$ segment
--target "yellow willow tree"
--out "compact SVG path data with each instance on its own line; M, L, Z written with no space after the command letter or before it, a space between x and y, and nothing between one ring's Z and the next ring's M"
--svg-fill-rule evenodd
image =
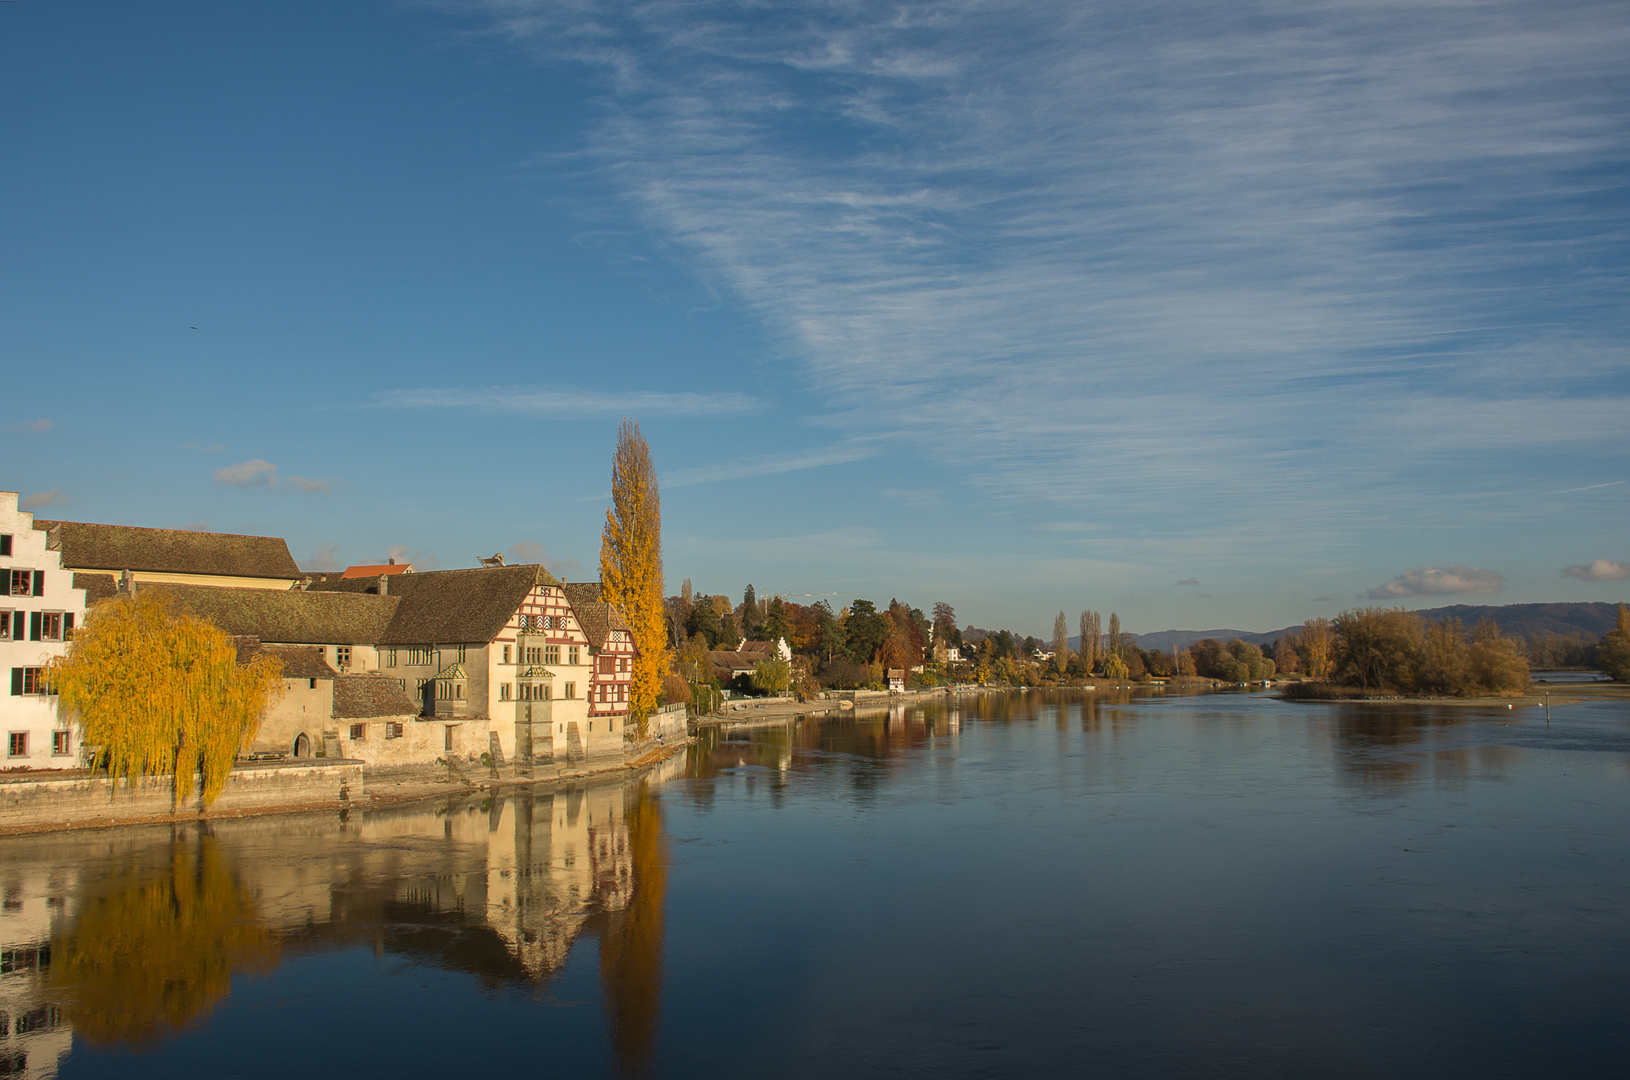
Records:
M265 709L281 691L281 664L269 656L239 666L233 639L207 621L173 612L161 595L117 596L95 605L64 656L53 661L47 672L64 716L79 719L84 745L99 747L99 756L114 779L173 773L175 806L185 803L193 793L195 777L201 781L201 808L206 808L220 795L237 753L253 738Z
M600 567L603 600L616 606L632 630L639 655L634 664L629 712L644 730L646 716L657 706L668 665L661 548L660 496L648 446L634 421L625 417L620 425L613 464L612 499L603 533Z

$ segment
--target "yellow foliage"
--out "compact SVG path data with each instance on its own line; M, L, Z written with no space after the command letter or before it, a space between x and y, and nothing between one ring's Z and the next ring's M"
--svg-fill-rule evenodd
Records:
M78 715L84 744L98 748L113 779L173 773L175 804L183 803L192 795L195 773L201 778L202 805L208 807L221 793L236 756L255 735L265 708L281 690L281 662L267 656L240 667L232 638L205 620L172 612L161 595L120 595L95 605L64 656L51 663L49 676L65 716Z
M279 962L277 942L259 916L253 897L234 880L212 838L199 837L196 844L176 842L165 870L128 866L118 869L86 899L69 930L53 941L49 982L69 1000L68 1010L75 1036L94 1046L150 1044L205 1014L229 994L232 974L240 970L267 971Z
M660 700L663 678L669 667L664 601L659 491L648 447L635 422L626 418L620 424L613 466L612 499L603 533L600 569L603 598L617 607L632 630L639 654L633 666L629 713L641 726Z

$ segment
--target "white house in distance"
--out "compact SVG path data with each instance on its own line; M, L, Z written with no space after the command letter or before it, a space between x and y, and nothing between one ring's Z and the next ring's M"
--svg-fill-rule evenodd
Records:
M76 588L72 570L61 567L59 552L48 550L46 533L36 528L32 514L18 510L18 492L0 492L0 638L0 667L9 676L7 692L0 700L0 733L5 739L4 768L73 768L79 764L77 730L59 722L56 696L48 694L43 669L52 658L63 655L77 623L83 623L86 600L85 588Z

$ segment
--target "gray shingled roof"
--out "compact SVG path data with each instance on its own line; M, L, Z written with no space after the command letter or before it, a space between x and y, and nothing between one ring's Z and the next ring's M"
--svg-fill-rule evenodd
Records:
M540 565L524 565L447 571L426 571L390 577L388 596L367 598L398 603L395 614L377 641L384 645L455 644L487 644L496 638L535 585L556 585L556 580ZM377 578L352 578L313 583L306 596L354 594L379 582Z
M85 590L87 607L101 600L110 598L117 594L117 581L114 575L102 573L85 573L75 572L72 577L72 588Z
M359 673L337 676L334 686L332 716L336 719L357 720L389 716L411 716L419 714L420 708L401 688L394 677L378 673Z
M270 656L282 662L282 676L290 679L335 678L337 673L325 660L321 647L300 645L265 645L255 637L239 636L234 639L237 649L237 662L241 665L251 663L262 655Z
M379 641L399 603L398 598L341 593L149 583L138 586L138 594L153 592L166 596L178 611L204 618L233 636L252 636L267 642L299 644L369 644Z
M61 552L61 565L68 569L96 569L218 575L254 578L297 579L300 574L283 538L252 536L35 519L34 528L47 532L47 548Z

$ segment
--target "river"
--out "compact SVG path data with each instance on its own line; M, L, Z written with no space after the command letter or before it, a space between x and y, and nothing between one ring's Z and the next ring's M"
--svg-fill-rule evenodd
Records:
M219 821L210 826L77 832L1 840L0 1076L455 1076L494 1069L586 1076L1491 1076L1619 1074L1630 1054L1630 702L1537 709L1292 705L1258 694L1030 692L747 732L707 741L645 775L569 789L323 815Z

